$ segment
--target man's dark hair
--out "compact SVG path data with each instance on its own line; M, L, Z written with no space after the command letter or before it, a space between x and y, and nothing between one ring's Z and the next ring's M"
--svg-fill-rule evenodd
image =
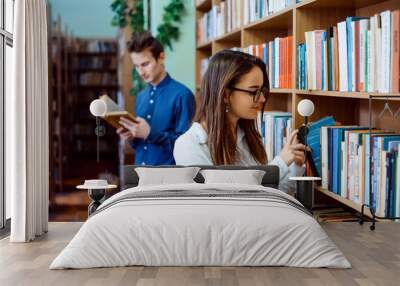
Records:
M162 45L161 44L157 39L153 37L151 33L147 31L143 31L145 32L136 32L132 33L132 37L130 41L127 43L128 51L131 53L139 53L147 49L149 49L155 59L158 60L158 59L160 55L164 50Z

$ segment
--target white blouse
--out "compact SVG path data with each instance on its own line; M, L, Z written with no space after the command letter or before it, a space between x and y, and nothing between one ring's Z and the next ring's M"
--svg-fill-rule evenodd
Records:
M208 135L201 125L200 123L194 122L188 131L178 138L175 143L173 154L177 165L213 165L213 164L209 148L207 144ZM294 181L290 181L289 178L293 176L301 176L304 172L304 167L301 167L294 163L289 166L282 160L280 156L276 156L269 164L278 166L280 170L280 178L279 189L287 193L293 194L296 186ZM257 165L259 164L254 159L249 151L248 145L244 137L244 132L238 127L237 136L237 147L239 151L240 157L235 164L236 165L244 166Z

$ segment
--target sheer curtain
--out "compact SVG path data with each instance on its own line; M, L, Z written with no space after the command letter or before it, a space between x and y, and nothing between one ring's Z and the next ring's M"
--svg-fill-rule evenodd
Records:
M47 231L48 227L48 149L48 77L47 26L46 5L45 0L19 0L15 2L14 35L14 53L13 92L10 98L6 98L6 159L8 170L6 178L6 187L11 189L12 196L11 225L11 233L10 242L28 242Z

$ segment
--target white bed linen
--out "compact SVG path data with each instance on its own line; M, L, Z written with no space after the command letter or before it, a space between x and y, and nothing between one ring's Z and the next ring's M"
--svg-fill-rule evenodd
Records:
M350 264L316 221L309 215L290 205L261 199L213 198L166 198L126 201L115 204L89 218L71 241L50 265L50 269L106 267L136 265L159 266L267 266L320 267L349 268ZM232 184L194 184L187 184L156 186L145 186L128 189L115 195L104 202L98 209L101 209L119 198L132 192L175 190L204 190L204 188L216 188L220 190L261 190L284 196L290 200L296 200L279 190L260 186Z

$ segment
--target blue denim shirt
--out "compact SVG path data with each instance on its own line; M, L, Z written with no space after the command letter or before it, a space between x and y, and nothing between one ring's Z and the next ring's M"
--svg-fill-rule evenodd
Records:
M195 112L195 99L193 94L187 87L173 79L168 74L156 87L150 84L137 95L135 109L136 116L142 117L148 122L151 127L150 135L145 140L137 138L129 142L131 146L135 151L135 165L174 165L175 161L173 156L173 152L175 141L180 135L186 132L189 128Z

